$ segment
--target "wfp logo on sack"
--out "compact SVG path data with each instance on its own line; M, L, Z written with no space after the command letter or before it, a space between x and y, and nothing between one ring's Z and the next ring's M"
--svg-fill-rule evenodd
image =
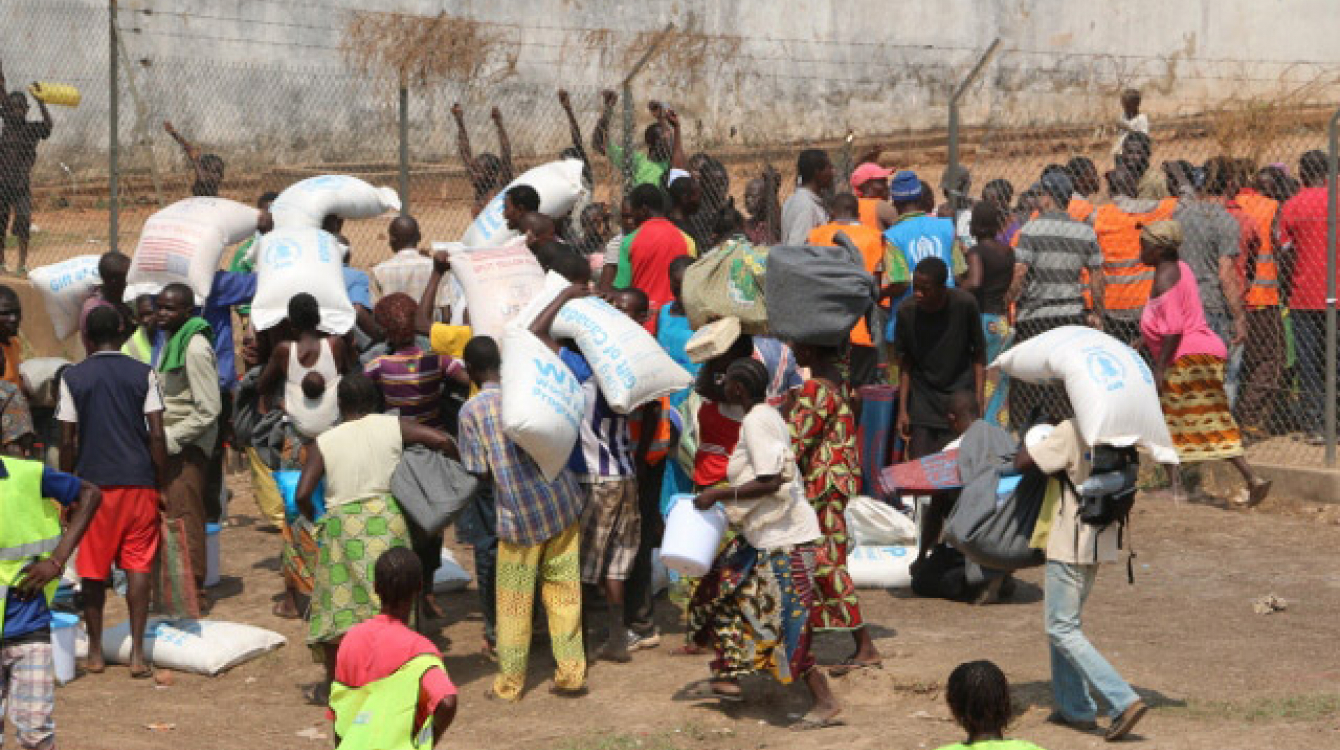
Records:
M347 184L347 177L340 175L325 175L312 178L303 183L303 187L310 191L334 191L342 189Z
M278 270L288 268L294 265L301 256L301 248L296 242L285 239L271 243L267 243L264 253L264 263L269 269Z
M557 364L537 357L533 358L537 379L546 379L552 381L554 385L561 387L567 385L570 381L575 382L575 377L567 367L560 362Z
M1092 381L1102 389L1108 391L1115 391L1124 388L1126 384L1126 370L1125 365L1117 356L1103 348L1094 347L1086 350L1086 367Z

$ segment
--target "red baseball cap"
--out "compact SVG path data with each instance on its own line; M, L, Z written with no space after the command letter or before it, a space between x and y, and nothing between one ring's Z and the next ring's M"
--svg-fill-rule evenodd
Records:
M884 169L877 164L872 162L868 162L862 164L856 168L852 174L850 181L852 187L855 188L863 184L872 180L888 179L893 173L892 169Z

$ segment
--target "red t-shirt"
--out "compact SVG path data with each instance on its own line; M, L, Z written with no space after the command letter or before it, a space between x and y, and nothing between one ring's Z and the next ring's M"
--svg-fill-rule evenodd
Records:
M1296 196L1285 203L1281 210L1279 224L1282 237L1293 245L1295 262L1292 278L1292 291L1289 301L1290 308L1302 310L1324 310L1327 282L1326 275L1327 211L1327 186L1303 188Z
M716 402L704 401L698 410L698 446L694 459L693 481L696 486L707 487L726 481L729 457L738 442L742 422L722 413Z
M692 241L677 227L667 219L656 217L645 221L638 229L629 246L629 258L632 275L631 285L646 293L650 301L653 315L659 306L674 299L669 277L669 265L675 258L686 255L692 255Z
M407 627L401 622L385 614L380 615L356 625L347 632L339 646L335 675L335 680L349 687L361 687L392 675L413 658L422 655L431 655L441 658L441 654L431 641ZM443 669L432 668L421 677L419 701L414 727L419 727L445 697L456 695L457 690ZM333 712L328 712L328 717L334 720Z

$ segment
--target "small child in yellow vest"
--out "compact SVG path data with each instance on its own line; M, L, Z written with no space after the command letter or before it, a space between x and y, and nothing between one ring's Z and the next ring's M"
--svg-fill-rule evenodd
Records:
M448 677L437 647L407 625L424 584L420 562L411 549L395 547L382 554L374 565L374 587L381 604L381 614L348 630L340 645L330 699L330 717L333 721L339 750L403 750L435 746L455 717L457 705L456 688Z

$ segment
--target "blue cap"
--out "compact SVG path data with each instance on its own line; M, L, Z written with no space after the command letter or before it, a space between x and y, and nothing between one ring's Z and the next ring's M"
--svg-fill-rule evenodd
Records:
M901 170L894 175L891 185L891 198L896 201L908 201L920 199L922 192L921 181L915 172L908 170Z

